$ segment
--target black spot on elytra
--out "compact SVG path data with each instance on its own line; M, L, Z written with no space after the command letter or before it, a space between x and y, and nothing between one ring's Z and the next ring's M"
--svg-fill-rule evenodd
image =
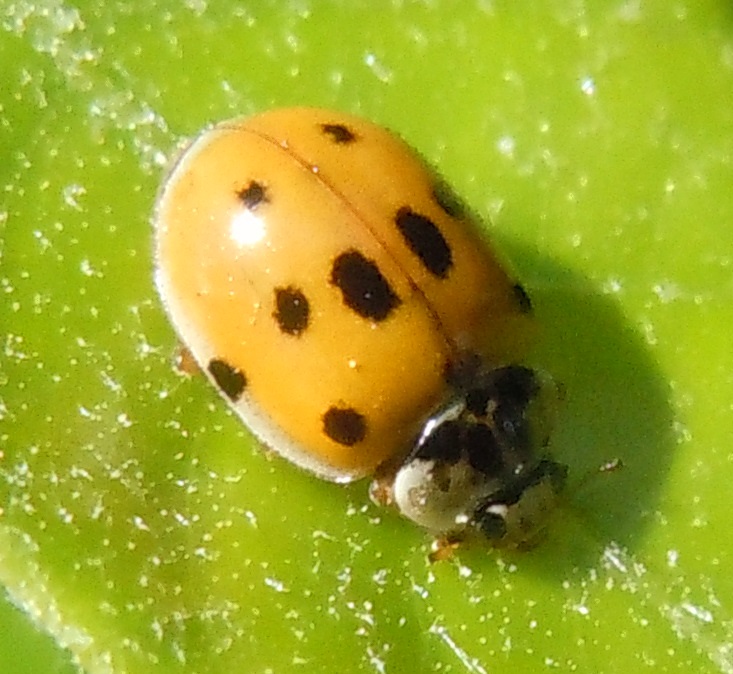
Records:
M245 187L237 190L236 195L243 205L249 210L254 210L261 204L269 201L266 188L262 183L253 180Z
M235 402L240 398L247 385L246 377L242 371L234 367L222 359L213 359L209 361L207 368L220 390L231 400Z
M321 125L322 132L331 137L332 141L338 144L347 144L356 140L355 134L346 126L342 124L332 123L325 123Z
M355 250L349 250L339 255L334 261L331 272L330 282L341 290L345 304L362 317L375 321L384 321L400 303L400 299L395 293L389 283L381 273L376 263Z
M442 180L438 180L433 187L433 196L435 201L448 216L455 218L461 218L465 216L466 208L460 199L446 182Z
M302 291L295 287L275 288L275 308L272 314L280 329L284 333L298 337L308 326L310 314L310 308L308 300Z
M532 303L530 297L524 289L520 284L515 284L513 287L513 291L522 313L528 314L532 312Z
M395 222L406 243L411 250L420 260L430 273L439 278L446 278L453 263L451 250L446 240L435 223L428 218L414 211L408 207L401 207L396 215Z
M346 446L352 446L363 440L366 436L367 430L366 420L364 416L352 408L336 407L331 407L325 413L322 419L324 432L330 439L339 444Z

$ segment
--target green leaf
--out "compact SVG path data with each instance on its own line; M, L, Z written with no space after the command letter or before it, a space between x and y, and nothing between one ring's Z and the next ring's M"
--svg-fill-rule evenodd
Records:
M544 669L596 672L733 672L732 547L727 528L733 421L733 188L733 14L725 1L588 3L554 0L542 3L221 2L41 2L0 4L0 140L3 195L0 208L0 576L9 601L26 611L2 607L0 665L2 671L175 672L534 672ZM520 554L472 548L448 563L428 564L426 535L368 501L365 483L343 487L321 482L262 452L203 380L178 376L170 364L176 343L152 284L150 215L158 186L180 142L210 122L274 106L310 104L357 112L398 131L438 166L479 214L533 296L543 331L531 361L563 382L566 396L552 450L571 467L571 484L543 544ZM595 478L599 466L618 457L624 468Z

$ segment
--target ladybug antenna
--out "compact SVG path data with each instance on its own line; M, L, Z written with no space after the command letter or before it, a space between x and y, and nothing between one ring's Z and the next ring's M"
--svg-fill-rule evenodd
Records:
M607 474L614 473L624 468L624 464L621 458L617 457L606 461L594 468L589 469L571 489L572 496L575 496L598 478L598 476Z

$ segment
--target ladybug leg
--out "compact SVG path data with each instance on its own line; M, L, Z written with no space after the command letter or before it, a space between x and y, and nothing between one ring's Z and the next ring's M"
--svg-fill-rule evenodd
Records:
M369 487L369 497L374 504L383 507L387 507L393 505L394 501L393 494L393 474L388 474L378 470L374 478Z
M453 558L456 552L462 543L462 539L456 536L444 535L436 538L432 541L430 552L427 559L432 563L454 559Z
M369 495L372 502L379 506L386 507L394 505L394 494L393 487L396 474L403 465L405 461L404 456L400 455L385 462L377 468L369 487Z
M188 348L182 344L179 344L173 356L173 364L176 371L181 375L198 376L203 374L203 372Z

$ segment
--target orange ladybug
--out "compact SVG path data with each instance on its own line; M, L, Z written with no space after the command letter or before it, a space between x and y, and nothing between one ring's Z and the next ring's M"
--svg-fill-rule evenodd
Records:
M544 455L555 387L546 377L518 363L532 330L530 298L504 268L469 213L441 179L402 139L377 125L343 112L295 107L224 122L203 131L182 154L164 182L155 209L156 285L176 332L224 399L263 443L292 462L328 481L347 482L374 475L373 495L440 537L458 538L473 528L495 542L515 538L508 513L541 484L550 497L561 489L565 468Z

